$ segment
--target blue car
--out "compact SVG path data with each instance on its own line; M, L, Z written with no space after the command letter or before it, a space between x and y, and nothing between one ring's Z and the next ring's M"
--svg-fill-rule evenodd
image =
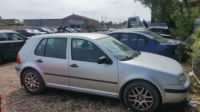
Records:
M117 30L109 33L108 35L109 35L120 41L125 44L131 48L135 50L147 52L153 53L161 55L175 59L176 59L176 55L175 50L176 49L178 45L184 45L184 43L180 41L171 39L167 39L162 37L159 35L148 30L144 29L140 28L142 29L127 29Z

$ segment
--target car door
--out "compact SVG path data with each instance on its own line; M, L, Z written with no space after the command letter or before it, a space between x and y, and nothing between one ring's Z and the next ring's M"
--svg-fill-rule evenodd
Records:
M68 39L66 38L45 38L41 40L34 52L35 56L34 55L35 64L42 70L40 71L44 74L43 78L44 76L45 81L48 86L64 87L69 87L68 61L67 52L67 45Z
M4 33L0 33L0 55L4 58L10 58L12 55L12 46L10 46L10 42L11 44L12 42L8 40L7 35Z
M8 40L11 41L10 46L12 50L14 56L16 56L19 51L24 44L25 43L25 39L20 35L16 33L7 33Z
M116 94L117 90L118 79L117 64L116 62L113 62L113 64L98 64L97 62L100 57L105 56L109 58L99 47L92 42L88 40L75 38L71 38L71 57L69 61L69 65L70 81L70 87L73 89L78 89L82 91L88 92L99 93Z

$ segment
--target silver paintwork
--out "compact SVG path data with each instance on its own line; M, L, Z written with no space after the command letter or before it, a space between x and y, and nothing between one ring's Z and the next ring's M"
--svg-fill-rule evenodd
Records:
M172 59L162 56L154 54L142 52L140 56L128 61L120 61L115 58L109 51L97 43L95 39L106 37L107 35L98 34L80 33L73 33L69 34L52 34L36 36L29 39L19 52L22 64L17 64L16 67L20 69L19 76L25 68L33 68L39 72L44 80L46 86L51 87L63 89L100 95L118 98L120 97L120 91L123 86L127 83L131 81L141 79L153 84L160 92L163 103L174 103L182 101L186 98L187 93L166 93L163 89L187 89L189 86L189 80L186 76L184 82L180 82L179 78L181 74L184 74L184 70L182 66L176 61ZM93 63L89 62L76 61L71 59L71 38L79 38L87 40L97 45L101 49L112 59L113 63L112 65L102 64ZM36 47L42 38L64 38L68 38L67 55L66 59L60 59L44 57L34 55L34 51ZM80 67L76 68L72 68L68 66L72 64L76 64ZM61 77L59 76L49 75L45 73L58 74L63 76ZM36 63L37 59L42 59L44 63ZM94 79L92 80L84 80L86 79ZM106 83L110 81L112 83ZM73 78L78 77L80 78ZM94 81L99 80L101 81Z

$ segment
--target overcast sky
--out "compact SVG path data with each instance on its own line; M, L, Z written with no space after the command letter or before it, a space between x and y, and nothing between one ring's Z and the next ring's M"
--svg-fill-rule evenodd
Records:
M74 13L79 15L86 16L90 18L96 19L100 21L102 20L102 15L104 20L109 21L111 20L115 22L125 21L128 17L133 16L135 15L140 16L141 19L150 20L151 14L149 9L144 7L138 2L134 2L134 0L0 0L0 16L3 18L14 18L22 20L25 19L34 19L43 18L41 19L50 18L63 18Z

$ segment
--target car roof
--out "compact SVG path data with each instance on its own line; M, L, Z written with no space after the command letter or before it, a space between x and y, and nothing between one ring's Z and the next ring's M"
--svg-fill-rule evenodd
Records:
M107 35L95 33L57 33L55 34L47 34L35 36L30 37L33 38L41 38L54 37L58 38L69 37L73 37L84 38L93 39L93 40L101 38L108 36Z
M0 30L0 33L17 33L15 31L11 30Z
M144 28L126 28L124 29L118 29L111 32L109 32L109 34L112 33L132 33L136 32L141 33L150 31Z
M170 29L166 26L151 26L147 29Z

